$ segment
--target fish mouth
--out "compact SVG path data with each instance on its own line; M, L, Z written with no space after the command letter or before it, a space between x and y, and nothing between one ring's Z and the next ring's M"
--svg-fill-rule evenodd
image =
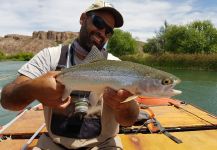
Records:
M175 81L174 79L174 85L176 85L180 83L182 81L180 79L176 79Z
M174 89L171 89L171 91L174 95L178 95L182 93L182 91ZM178 78L179 79L174 80L174 82L173 87L181 82L182 81Z
M172 89L172 93L174 93L174 95L177 95L182 93L182 91L174 89Z
M151 93L147 93L141 92L142 93L139 92L135 94L139 96L143 96L156 97L160 98L164 97L162 98L167 97L172 97L178 95L182 93L182 91L174 89L170 89L170 90L162 92Z

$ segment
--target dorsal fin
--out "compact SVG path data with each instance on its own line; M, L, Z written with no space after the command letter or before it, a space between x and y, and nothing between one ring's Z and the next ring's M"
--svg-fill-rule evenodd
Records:
M103 54L104 53L100 52L100 50L94 45L93 45L90 52L88 54L84 60L83 63L89 63L101 60L105 60L106 59Z

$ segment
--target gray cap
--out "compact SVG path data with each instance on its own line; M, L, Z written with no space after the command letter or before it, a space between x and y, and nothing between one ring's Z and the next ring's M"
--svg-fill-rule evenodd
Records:
M85 12L89 12L97 10L104 10L108 11L112 13L115 19L115 27L120 27L122 26L124 21L123 22L123 18L120 12L114 8L115 7L111 4L102 0L96 0L92 5L87 8Z

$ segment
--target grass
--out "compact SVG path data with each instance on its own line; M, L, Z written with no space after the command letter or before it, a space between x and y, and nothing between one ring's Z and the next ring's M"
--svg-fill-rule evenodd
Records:
M212 70L217 71L217 54L172 54L168 53L155 55L147 54L148 53L140 54L142 53L138 54L124 56L121 56L121 59L124 60L131 61L147 65L160 68L167 67L181 69L201 70Z
M0 51L0 61L7 60L22 61L27 61L31 59L34 55L33 53L29 52L20 52L16 54L6 55Z

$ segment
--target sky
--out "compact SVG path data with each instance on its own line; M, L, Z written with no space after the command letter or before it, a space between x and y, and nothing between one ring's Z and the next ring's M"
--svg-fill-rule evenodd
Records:
M120 29L131 33L133 37L139 39L137 40L145 41L149 38L151 38L156 35L156 31L157 33L162 25L163 26L165 20L170 24L174 24L178 25L191 23L192 21L199 20L210 20L217 28L217 0L106 0L113 4L122 14L124 18L124 26ZM32 35L32 31L46 31L50 30L57 31L69 31L78 32L80 29L79 19L81 14L94 0L0 0L0 36L2 37L8 34L13 34Z

